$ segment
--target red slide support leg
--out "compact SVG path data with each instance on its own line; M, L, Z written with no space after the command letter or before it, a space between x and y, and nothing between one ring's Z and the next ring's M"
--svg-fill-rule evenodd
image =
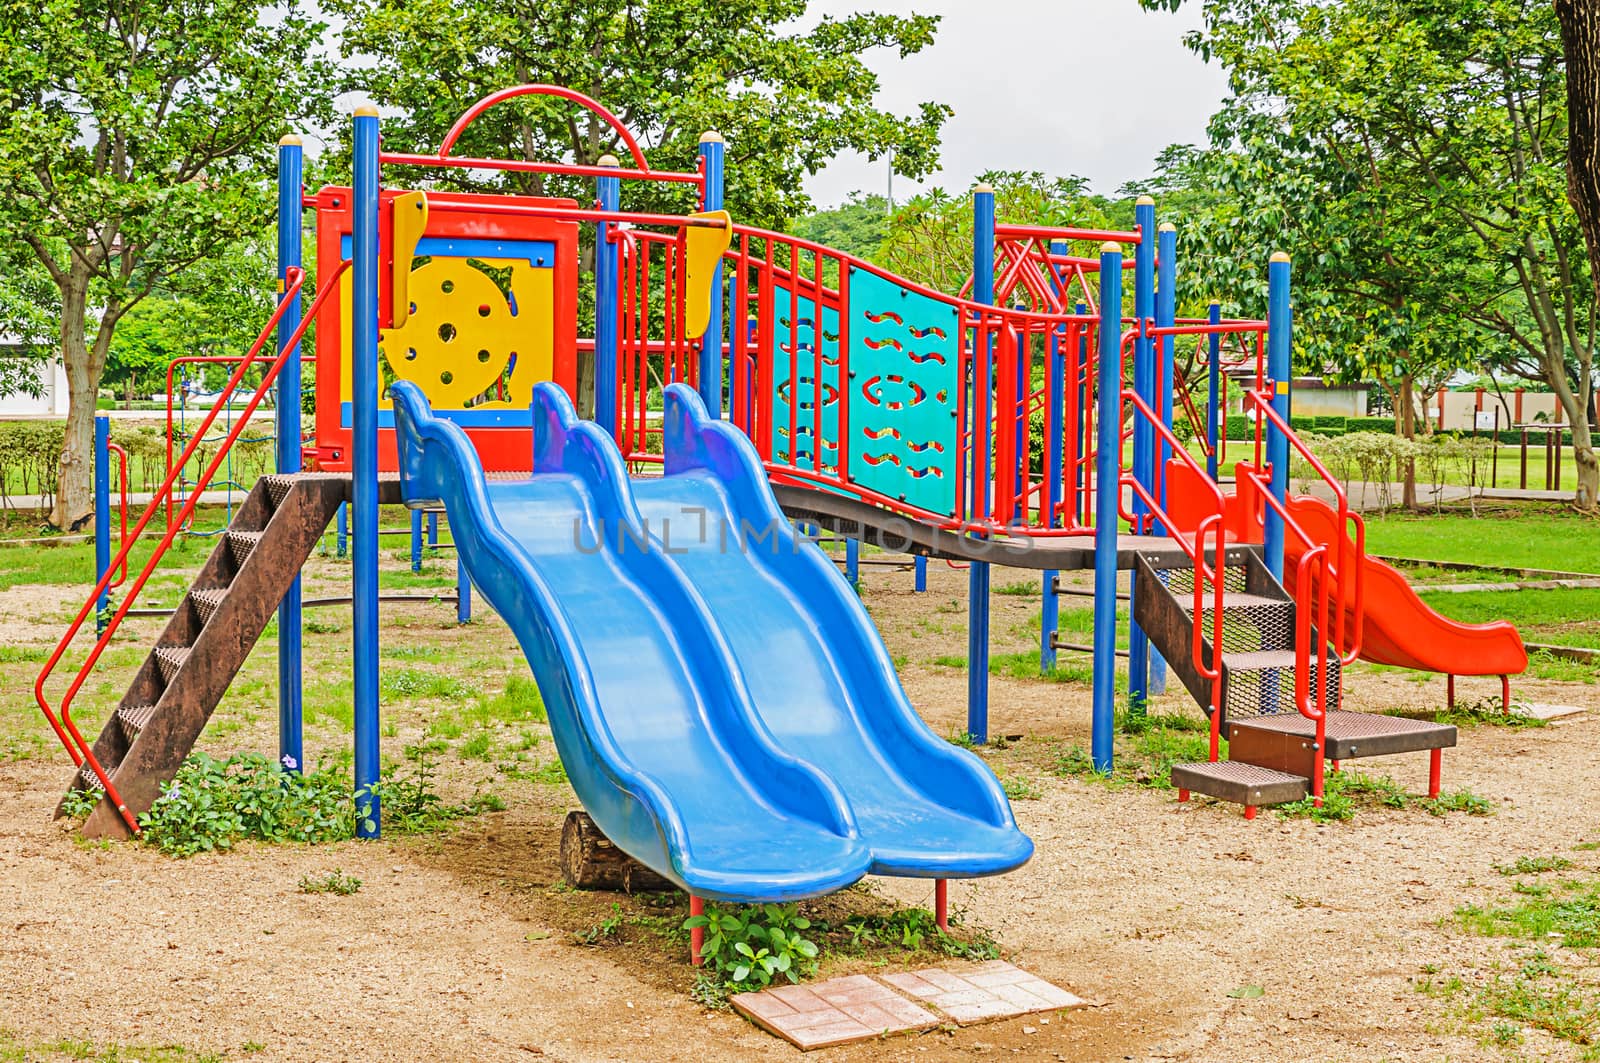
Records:
M1188 802L1190 799L1190 791L1186 789L1179 789L1177 800L1180 802Z
M1246 806L1244 810L1244 818L1247 820L1252 820L1256 818L1258 810L1258 806Z
M935 879L935 910L936 924L940 930L947 932L949 928L948 919L948 882L944 879Z
M1430 799L1437 799L1441 785L1442 757L1442 749L1433 749L1430 754L1429 790L1428 795Z
M697 927L691 930L691 964L697 967L704 965L704 959L701 955L704 943L704 927ZM702 898L691 895L689 905L690 917L704 915L704 902Z
M1503 713L1509 715L1511 707L1511 700L1509 674L1502 674L1500 677L1502 685L1502 691Z

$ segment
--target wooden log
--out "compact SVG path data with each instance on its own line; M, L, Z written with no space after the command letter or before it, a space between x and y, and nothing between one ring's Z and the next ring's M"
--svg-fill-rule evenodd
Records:
M612 890L627 892L674 890L675 885L640 863L618 848L605 836L587 813L573 810L568 814L561 830L560 861L564 881L572 888Z

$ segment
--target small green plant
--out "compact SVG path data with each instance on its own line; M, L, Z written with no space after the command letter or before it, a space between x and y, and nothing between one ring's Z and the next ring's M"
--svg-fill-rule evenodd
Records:
M962 748L969 749L977 749L978 743L975 736L964 730L953 730L947 737L947 741Z
M1004 791L1009 800L1039 800L1043 795L1043 791L1036 783L1026 777L1018 775L1007 776L1003 781Z
M698 974L690 990L690 999L705 1008L718 1011L727 1010L729 1006L728 999L729 991L727 985L719 978L713 975Z
M1532 857L1524 856L1507 865L1493 864L1496 871L1505 876L1534 875L1571 868L1573 862L1561 856L1548 856Z
M321 875L304 875L299 879L298 886L302 893L313 894L334 894L340 896L349 896L359 891L362 885L362 880L356 876L343 874L338 868Z
M70 790L61 801L61 814L70 820L84 821L94 811L104 792L96 788Z
M245 839L273 842L320 842L349 838L354 832L349 785L343 774L324 766L301 775L292 763L278 764L258 754L240 754L221 761L197 752L184 762L162 796L140 817L141 841L169 855L183 857L214 850L226 850Z
M613 901L609 915L598 923L582 931L574 932L574 938L579 944L591 946L620 942L624 919L620 904Z
M1418 801L1421 807L1432 815L1439 816L1451 812L1461 812L1471 815L1492 815L1494 811L1493 803L1488 799L1475 794L1468 790L1463 789L1454 791L1442 792L1437 799L1423 798Z
M815 973L819 947L801 933L811 928L811 922L799 914L795 904L769 904L718 907L708 906L704 914L690 917L682 926L689 930L704 928L705 936L700 955L732 991L764 988L780 975L793 984Z

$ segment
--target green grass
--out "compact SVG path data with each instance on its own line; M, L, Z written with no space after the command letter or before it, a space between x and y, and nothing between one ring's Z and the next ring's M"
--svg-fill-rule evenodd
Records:
M1205 762L1209 755L1209 723L1203 717L1162 714L1137 714L1124 711L1118 714L1114 746L1113 768L1110 774L1096 772L1088 751L1076 743L1057 751L1052 769L1057 776L1098 780L1117 786L1132 784L1163 790L1171 789L1170 770L1174 763ZM1224 738L1220 742L1220 756L1227 758L1227 742Z
M53 585L76 584L81 586L86 597L96 581L94 549L91 542L70 542L58 545L8 546L0 550L0 590L7 590L17 585L45 584ZM199 567L214 546L210 540L186 538L176 540L161 564L177 567ZM130 556L130 580L148 560L160 537L148 532L135 546ZM146 587L142 597L148 598L155 589L153 585Z
M1528 568L1600 574L1600 526L1594 519L1549 505L1480 505L1481 518L1453 511L1440 515L1390 514L1386 517L1367 515L1366 547L1369 553L1426 560L1459 562L1495 567Z
M40 1063L57 1060L90 1061L97 1063L222 1063L224 1056L207 1052L199 1052L179 1045L145 1046L112 1045L100 1046L90 1041L66 1038L45 1042L25 1040L7 1030L0 1029L0 1063Z
M1461 812L1471 815L1491 815L1494 810L1491 802L1467 790L1444 792L1436 799L1413 795L1389 778L1347 770L1325 773L1323 803L1319 806L1309 797L1279 806L1275 810L1282 818L1308 818L1318 822L1334 822L1352 820L1361 810L1418 808L1434 816L1441 816L1449 812Z
M1471 591L1452 593L1422 593L1423 600L1443 615L1465 623L1485 623L1501 619L1513 623L1527 641L1600 649L1600 588L1558 588L1547 590L1495 591Z

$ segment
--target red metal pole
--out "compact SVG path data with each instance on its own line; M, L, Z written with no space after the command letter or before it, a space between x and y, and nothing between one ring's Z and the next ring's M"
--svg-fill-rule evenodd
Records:
M692 966L704 966L704 959L701 954L704 942L704 927L696 927L691 930L691 960ZM690 917L704 915L704 900L691 894L689 902Z
M935 879L935 912L936 924L941 931L948 932L949 928L948 919L948 883L946 879Z
M1442 749L1433 749L1430 754L1430 770L1428 795L1430 799L1437 799L1439 795L1441 786L1442 754Z

